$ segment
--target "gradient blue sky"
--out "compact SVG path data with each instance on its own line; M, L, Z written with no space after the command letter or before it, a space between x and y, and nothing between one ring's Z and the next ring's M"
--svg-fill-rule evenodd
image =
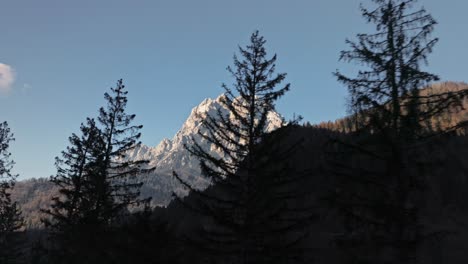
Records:
M338 118L345 114L346 89L336 82L331 73L336 69L353 69L337 60L339 51L345 48L344 40L368 29L359 15L359 0L166 0L126 0L93 0L67 1L61 0L21 1L1 0L0 17L0 63L8 65L14 70L14 83L0 84L0 121L7 120L16 138L10 149L16 162L15 172L19 173L22 179L33 177L48 177L55 172L54 159L67 145L67 138L73 132L77 132L81 122L88 116L96 116L98 108L104 104L103 93L119 79L123 78L129 90L129 112L137 115L137 122L144 125L142 141L148 145L157 145L163 137L172 137L182 124L192 108L207 97L215 97L221 93L220 83L232 83L225 67L230 65L238 44L245 45L251 33L257 28L266 37L269 54L278 53L278 70L289 73L287 79L292 85L292 89L278 104L278 110L288 119L296 112L312 123ZM468 56L468 23L466 19L468 0L423 0L419 2L440 22L434 34L441 39L430 59L429 70L439 74L443 80L466 81Z

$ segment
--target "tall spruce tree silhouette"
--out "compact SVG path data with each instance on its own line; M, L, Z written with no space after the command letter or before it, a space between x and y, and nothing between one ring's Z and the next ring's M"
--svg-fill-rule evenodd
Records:
M98 125L93 119L88 119L86 125L81 126L81 137L74 134L70 137L70 146L62 154L62 158L57 158L57 175L52 177L51 181L59 187L61 195L53 198L52 209L43 211L51 216L51 220L45 219L53 234L52 239L55 249L52 255L58 262L77 263L119 263L114 247L117 242L113 238L112 230L117 227L124 216L128 215L130 208L145 204L149 200L140 198L139 189L143 183L137 181L137 176L143 174L151 172L154 168L147 168L148 160L132 160L127 157L127 153L138 146L139 142L141 125L131 125L135 115L130 115L125 112L127 101L127 92L122 80L118 80L116 88L111 88L111 94L105 92L106 106L99 109Z
M223 84L224 94L221 102L229 111L225 114L220 108L216 114L203 117L203 126L206 132L200 132L199 137L221 151L221 156L212 153L193 137L193 145L186 146L190 153L199 159L202 175L211 180L212 185L206 192L196 189L174 172L174 176L191 191L187 199L181 198L174 194L182 203L202 215L202 226L194 236L188 238L189 243L199 249L214 263L273 263L277 261L284 263L285 258L294 259L299 251L297 245L303 233L292 235L293 227L302 226L297 223L311 217L306 214L296 218L291 213L290 201L297 197L285 191L289 179L285 175L286 166L282 162L291 150L287 148L279 149L279 141L286 135L285 131L274 133L268 136L266 124L269 113L275 109L275 102L289 90L290 84L280 86L285 79L286 73L275 74L276 54L271 58L267 58L264 39L257 30L251 36L249 45L245 48L238 47L241 57L234 56L234 68L227 68L234 78L233 89ZM290 167L288 172L293 173L294 169Z
M11 172L14 162L10 160L10 154L9 150L10 142L14 140L13 136L6 121L0 124L0 263L10 264L11 263L19 263L20 253L20 245L18 235L16 231L23 225L23 222L19 208L16 202L13 202L11 198L11 190L15 184L17 175L13 175Z
M148 160L132 160L127 157L128 152L138 147L141 143L140 141L142 125L133 125L132 122L135 118L135 114L127 114L125 110L128 99L127 98L128 91L126 91L122 80L119 80L115 88L111 88L111 94L105 93L105 98L107 102L107 107L101 107L98 119L105 144L104 147L104 166L102 169L105 176L101 181L102 186L96 185L98 189L95 191L102 197L98 197L96 206L102 209L102 218L111 223L125 210L130 206L138 206L146 203L149 199L140 199L140 188L142 183L137 181L137 176L152 172L155 168L147 168ZM111 202L106 202L110 198Z
M51 232L52 247L49 249L51 253L49 261L54 262L79 263L83 261L84 255L92 253L96 248L96 240L94 237L108 227L106 223L96 217L94 178L99 177L100 169L99 164L103 164L103 156L104 142L101 135L101 131L97 128L94 120L88 118L86 124L82 124L80 128L81 132L80 136L73 134L69 139L70 144L65 151L62 152L62 158L56 157L56 162L57 174L51 177L50 181L59 187L60 196L53 197L52 204L50 209L42 210L50 217L43 219L48 228Z
M421 69L421 64L427 63L427 59L438 39L430 38L436 22L424 9L413 10L416 0L373 0L376 7L370 10L361 6L362 14L366 21L375 25L377 32L370 34L357 34L357 41L346 40L352 49L341 52L341 60L348 62L356 62L365 67L354 77L348 77L338 71L335 74L339 81L346 85L350 94L350 111L355 121L351 138L335 140L335 150L331 159L332 169L338 180L338 184L334 190L332 201L344 216L346 223L345 231L339 240L351 263L415 263L417 259L417 251L427 235L420 217L420 201L423 197L424 187L430 174L431 161L424 148L432 137L457 129L458 126L437 130L430 121L433 117L444 110L461 106L461 100L467 93L466 91L438 94L422 94L420 90L435 80L439 80L437 76Z

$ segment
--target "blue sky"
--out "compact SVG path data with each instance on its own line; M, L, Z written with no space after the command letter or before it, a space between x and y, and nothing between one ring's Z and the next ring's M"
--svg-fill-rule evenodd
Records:
M338 62L339 51L346 48L344 40L369 29L359 15L359 0L196 0L146 0L94 0L68 1L64 0L12 1L2 0L0 11L0 71L3 75L0 85L0 121L7 120L16 138L10 149L16 162L15 171L21 175L21 179L33 177L47 177L54 173L53 159L67 146L67 138L73 132L77 132L81 122L88 116L96 116L98 108L104 104L103 95L121 77L129 89L129 112L137 115L136 121L144 125L142 141L148 145L157 145L163 137L172 137L182 124L192 108L207 97L215 97L222 92L221 83L230 84L232 80L225 69L231 62L238 45L246 44L251 33L257 29L266 37L269 54L278 53L277 70L288 73L287 81L291 83L291 91L278 102L277 108L288 119L296 112L312 123L338 118L345 114L346 89L336 82L331 73L337 69L353 69L348 65ZM467 81L468 37L466 14L468 4L467 0L421 0L420 2L439 22L435 32L440 41L430 59L429 70L440 75L442 80Z

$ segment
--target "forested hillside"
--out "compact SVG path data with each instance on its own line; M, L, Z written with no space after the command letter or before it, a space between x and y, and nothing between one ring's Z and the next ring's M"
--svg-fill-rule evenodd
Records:
M340 61L354 65L351 71L337 69L332 75L347 89L347 113L337 120L313 124L294 114L292 120L287 120L277 112L277 104L292 88L287 73L277 70L278 56L267 52L267 42L257 29L251 34L247 45L239 45L230 65L226 69L231 81L221 84L222 94L215 99L206 99L193 109L175 136L153 147L141 143L143 125L128 105L133 90L120 79L104 94L102 102L90 116L83 118L78 129L69 135L67 145L55 157L56 172L48 178L34 178L18 182L10 146L17 139L8 122L0 122L0 264L128 264L132 263L253 264L339 263L348 264L464 264L468 263L468 113L468 84L461 82L444 82L426 66L439 38L432 36L437 22L416 0L372 0L360 6L361 16L374 28L345 41L347 48L339 53Z
M26 226L30 228L34 228L42 226L40 219L41 217L40 208L48 208L52 197L57 194L58 189L45 178L37 178L18 182L12 192L12 198L19 203L22 209L25 220ZM181 171L199 171L193 169L193 161L184 163L187 167L180 164L171 164L171 161L176 162L180 162L182 158L167 161L164 165L166 171L158 170L162 173L155 173L151 175L144 176L144 184L142 187L142 191L145 196L153 197L152 202L153 206L164 206L168 204L167 199L170 199L170 194L175 191L180 192L180 186L176 183L175 179L171 179L167 172L168 168L176 168ZM464 109L460 111L451 110L447 110L440 114L433 122L439 126L446 128L468 120L468 98L464 98L463 103ZM448 82L434 84L429 88L423 89L423 93L434 94L460 91L468 88L468 85L464 83ZM339 120L331 122L325 122L311 126L332 131L348 132L352 130L353 122L352 118L344 118ZM459 129L457 133L464 134L464 129ZM159 162L158 157L154 157L154 162ZM197 176L193 177L192 181L197 181ZM184 159L188 157L189 153L185 153ZM170 184L164 183L168 181L173 183Z

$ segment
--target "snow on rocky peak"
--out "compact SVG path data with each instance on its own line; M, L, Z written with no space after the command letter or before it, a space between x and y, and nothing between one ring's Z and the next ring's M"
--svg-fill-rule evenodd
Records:
M204 100L197 106L192 109L191 113L181 128L172 139L164 139L155 147L150 147L143 144L130 153L128 157L135 160L142 159L150 160L149 166L157 168L154 173L143 178L145 183L142 189L143 195L152 196L154 205L166 205L170 202L172 191L183 195L188 192L172 177L172 171L176 171L180 177L192 184L195 188L202 189L207 187L209 183L207 179L200 175L199 161L188 152L184 146L193 144L193 138L207 150L211 151L215 154L221 155L212 144L199 136L199 133L205 133L206 129L202 125L203 121L208 115L216 118L218 109L224 114L229 113L229 110L223 106L222 101L224 94L215 99L208 98ZM278 128L283 124L283 118L276 112L270 112L267 117L267 124L266 128L268 132Z

